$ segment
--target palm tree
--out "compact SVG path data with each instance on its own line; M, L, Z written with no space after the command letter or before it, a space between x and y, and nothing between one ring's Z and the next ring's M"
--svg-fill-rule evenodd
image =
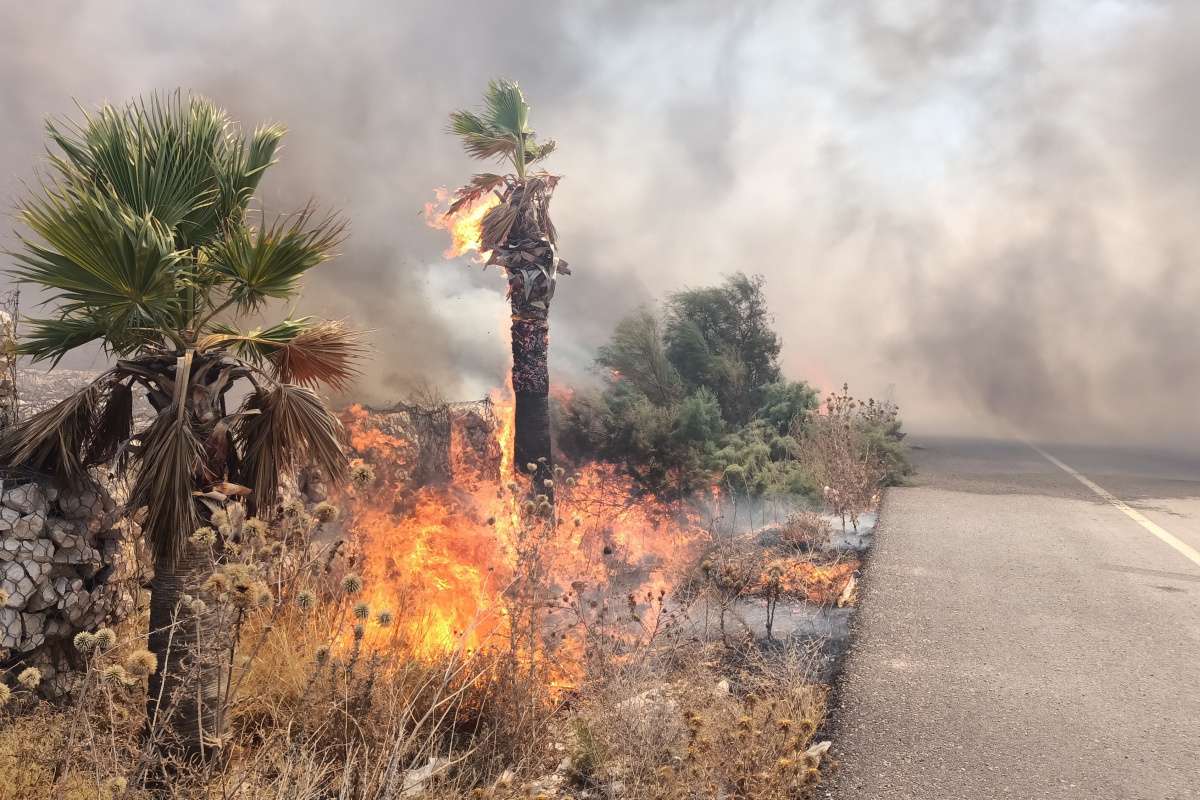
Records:
M222 110L207 99L173 93L83 114L82 120L48 121L50 175L19 205L18 218L32 233L22 235L12 276L40 288L54 309L49 317L34 320L18 352L55 365L67 352L96 341L116 362L90 384L51 408L8 428L0 438L0 466L10 475L40 475L69 487L89 483L92 469L106 464L130 479L128 512L144 509L142 530L154 553L149 644L159 661L149 687L148 714L187 758L205 755L206 743L221 735L218 670L200 666L198 685L184 683L188 660L202 641L216 641L212 613L185 620L180 598L196 590L210 559L188 540L228 495L248 494L251 511L267 514L274 508L280 473L301 462L317 464L336 482L347 470L339 423L312 388L319 381L342 387L353 377L360 348L356 335L339 323L298 317L245 331L230 322L299 293L301 275L329 258L342 237L343 223L335 218L315 219L311 209L252 227L248 207L265 170L272 165L284 128L274 125L259 128L247 139ZM134 392L143 394L154 413L148 424L135 425ZM246 392L241 407L230 409L230 391Z
M515 396L515 462L519 470L529 463L537 465L534 477L535 490L549 494L547 481L552 477L549 407L548 342L548 313L558 274L570 274L566 261L557 256L556 233L547 209L559 176L528 169L554 151L555 141L538 142L528 123L529 108L517 83L505 80L490 81L480 113L464 110L451 113L451 131L461 139L468 154L482 160L496 159L512 167L509 174L484 173L475 175L469 184L457 190L448 214L453 214L493 191L500 200L482 219L481 251L490 252L487 264L497 264L506 271L511 312L512 379Z

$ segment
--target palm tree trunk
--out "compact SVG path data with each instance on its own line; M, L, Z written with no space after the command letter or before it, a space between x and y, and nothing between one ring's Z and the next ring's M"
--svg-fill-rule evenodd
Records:
M154 577L151 584L149 650L157 656L158 668L150 679L147 701L148 727L160 750L175 754L187 761L200 760L210 755L209 743L223 734L224 722L220 707L224 681L220 664L222 635L216 613L208 610L198 615L183 603L183 594L199 595L199 582L211 571L210 557L199 547L189 544L175 564L163 559L156 559Z
M541 310L518 308L514 302L512 318L511 339L513 361L512 376L515 401L514 463L517 470L524 472L529 464L536 464L533 492L553 496L553 490L544 483L552 477L551 439L549 410L548 341L548 318Z

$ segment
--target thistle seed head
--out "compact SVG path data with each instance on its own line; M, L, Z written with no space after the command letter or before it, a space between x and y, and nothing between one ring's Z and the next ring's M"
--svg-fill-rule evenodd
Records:
M363 589L363 583L361 577L353 573L349 573L343 579L341 585L343 591L349 595L356 595Z
M115 632L111 628L103 627L96 631L94 635L94 642L97 649L102 650L107 650L115 646L117 639Z
M27 667L17 676L17 682L25 688L32 691L38 687L42 679L41 671L35 667Z
M203 526L195 530L190 537L194 543L203 546L210 546L215 543L217 534L215 529L209 526Z
M126 669L131 673L135 675L148 675L156 672L158 661L156 655L148 650L138 650L131 654L126 661Z
M332 503L327 501L322 501L313 508L313 515L322 523L329 523L335 521L340 516L340 509Z
M359 460L350 468L349 477L351 483L355 488L360 489L364 488L374 482L376 477L374 469L368 464Z

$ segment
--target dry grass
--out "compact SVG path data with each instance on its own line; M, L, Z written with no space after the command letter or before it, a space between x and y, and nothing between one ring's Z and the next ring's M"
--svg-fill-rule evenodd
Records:
M364 607L365 589L351 571L354 548L338 547L320 532L331 511L293 506L269 530L234 513L216 514L213 523L236 545L225 553L201 598L224 626L213 643L236 641L234 649L215 647L196 658L226 673L228 690L221 711L229 721L227 737L209 745L219 756L202 765L162 764L155 754L155 734L146 735L143 618L128 620L112 642L92 649L69 702L51 706L19 687L0 710L0 800L39 798L275 798L279 800L382 800L394 798L579 797L679 798L725 794L755 800L806 797L829 765L808 749L823 712L824 691L810 682L802 653L766 659L747 641L704 641L679 620L687 611L661 594L623 612L595 613L571 592L563 600L563 615L574 616L583 673L574 686L563 688L561 651L537 647L536 635L508 637L491 649L429 657L403 639L406 611ZM720 551L708 556L703 590L731 601L755 589L763 563ZM518 598L537 597L538 566L530 564L526 583L508 613L532 630L546 609ZM196 538L189 546L209 546L207 535ZM600 607L621 610L624 597Z

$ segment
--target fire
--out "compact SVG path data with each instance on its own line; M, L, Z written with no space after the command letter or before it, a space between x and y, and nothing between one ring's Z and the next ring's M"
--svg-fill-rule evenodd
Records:
M485 215L501 201L494 193L489 192L474 203L449 216L446 213L451 201L450 193L446 189L442 188L435 191L436 200L425 204L424 213L426 223L431 227L448 231L451 237L451 244L443 253L444 258L449 259L472 253L472 259L478 263L485 263L490 252L481 251L482 229L482 222Z
M612 465L596 464L561 474L555 488L559 519L531 522L520 506L526 503L526 479L513 475L513 403L511 390L493 392L486 414L472 409L451 420L448 461L454 476L445 484L414 487L409 479L421 455L419 445L385 428L378 416L356 406L344 416L354 450L375 467L379 482L368 495L348 503L364 584L364 596L372 609L392 611L393 627L371 635L393 637L418 656L431 657L462 648L469 651L511 645L515 615L535 610L546 633L542 655L554 665L555 679L569 686L581 675L584 626L578 615L588 609L611 607L618 611L670 591L675 577L705 539L701 526L675 507L648 496L635 497L631 483ZM481 441L485 424L491 441Z

